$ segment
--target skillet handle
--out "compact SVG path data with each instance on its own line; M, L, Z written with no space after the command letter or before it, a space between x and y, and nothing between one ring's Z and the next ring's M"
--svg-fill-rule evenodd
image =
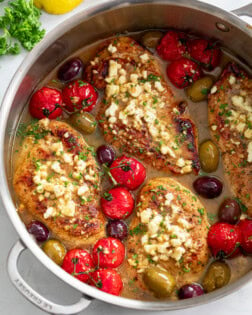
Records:
M23 251L27 249L23 243L19 240L12 248L10 251L7 262L7 266L8 274L12 283L21 294L32 303L44 311L50 314L76 314L87 308L91 302L91 299L87 297L82 297L76 304L70 305L65 305L67 306L57 304L52 302L48 300L42 296L29 286L19 273L17 265L19 258Z
M232 14L233 13L239 16L247 16L252 17L252 4L248 4L248 5L242 7L234 10L232 10Z

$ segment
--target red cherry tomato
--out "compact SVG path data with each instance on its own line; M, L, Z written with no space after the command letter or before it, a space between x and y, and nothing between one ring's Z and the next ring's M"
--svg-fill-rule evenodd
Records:
M96 103L98 98L98 94L94 88L91 84L85 81L78 79L80 80L75 80L67 84L65 88L64 88L62 92L63 102L64 103L66 108L69 112L73 112L76 110L82 110L87 112L91 111L94 107Z
M89 279L89 273L93 268L94 270L94 264L91 256L87 251L80 249L72 249L74 250L69 250L65 256L63 262L62 267L64 270L78 279L83 282L87 282Z
M98 266L100 268L115 268L122 264L123 261L125 256L125 248L123 244L117 239L110 237L106 238L104 238L97 241L93 249L93 257L94 261Z
M252 254L252 219L243 219L245 220L241 220L238 225L240 227L241 233L241 245L244 250L247 254Z
M131 190L133 190L137 188L144 182L146 175L146 170L145 168L140 162L133 158L124 156L122 156L114 160L110 167L110 172L111 174L118 184L122 185L126 187Z
M96 287L100 290L110 294L118 296L121 292L123 288L123 283L120 276L115 270L111 269L100 269L93 272L90 276L90 283L91 285Z
M208 245L214 257L223 258L232 258L236 256L241 252L239 247L241 243L241 232L238 226L233 225L226 223L218 222L210 227L208 234Z
M172 62L168 65L167 69L167 73L168 77L173 84L178 88L184 88L191 84L200 78L202 74L200 67L193 61L188 59L189 58L182 58L180 59Z
M186 43L187 38L185 33L181 32L173 31L168 31L161 40L161 41L157 48L157 51L160 57L165 60L169 61L173 61L179 59L185 54L187 50Z
M201 63L201 64L204 68L212 70L213 69L219 65L221 56L221 52L220 48L217 47L215 42L203 39L195 39L188 41L187 45L190 56L195 60L196 60Z
M46 117L50 119L55 119L61 115L62 113L62 109L57 105L62 106L62 97L61 92L55 89L50 88L46 87L43 87L34 93L31 98L29 105L29 110L32 117L39 119L46 118Z
M122 187L116 187L105 193L101 199L101 206L104 213L108 218L113 219L124 219L130 216L133 211L134 207L134 200L130 192L126 189Z

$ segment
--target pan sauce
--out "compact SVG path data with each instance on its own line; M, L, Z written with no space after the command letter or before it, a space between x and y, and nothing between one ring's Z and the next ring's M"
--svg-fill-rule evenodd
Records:
M198 129L198 139L199 143L207 139L210 139L210 135L207 118L207 101L196 103L191 102L186 96L184 90L177 89L170 84L177 100L186 100L188 104L188 110ZM231 197L232 195L224 176L222 161L220 160L219 167L212 175L218 177L222 181L224 185L222 194L218 198L212 199L206 199L199 197L206 209L208 214L209 223L211 224L217 221L217 214L219 206L225 197ZM125 258L124 263L118 268L125 286L121 296L137 299L147 300L154 299L152 294L146 293L135 287L134 282L126 277L124 270L127 261ZM226 260L231 269L231 283L252 269L252 257L240 256L231 260ZM157 171L151 167L147 166L147 180L154 177L160 177L171 176L193 191L192 183L197 177L193 174L178 176L171 175L164 172ZM70 57L79 57L85 65L89 60L93 58L101 41L99 41L83 48ZM56 68L39 84L37 88L44 86L61 89L64 85L57 80L57 72L58 68ZM231 60L241 63L239 60L226 51L223 51L221 65L209 74L217 79L221 73L224 66ZM83 135L88 144L96 148L105 143L102 134L98 128L92 135ZM20 138L16 136L13 147L12 162L12 169L15 170L16 166L16 159L20 145ZM23 111L20 118L19 123L29 123L31 117L28 112L28 106L26 106ZM31 221L31 216L20 212L21 217L25 224ZM111 189L111 184L105 178L102 183L103 190ZM156 57L162 66L163 73L166 78L166 62L162 61L156 54ZM139 40L144 32L132 33L126 35ZM95 110L91 113L95 115L99 107L99 102L98 100ZM139 190L133 192L136 197ZM64 245L68 248L68 243ZM131 218L126 221L130 222ZM100 92L100 99L102 95Z

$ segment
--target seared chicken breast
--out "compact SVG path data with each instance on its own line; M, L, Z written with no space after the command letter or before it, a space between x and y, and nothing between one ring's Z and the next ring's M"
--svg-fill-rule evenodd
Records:
M236 64L230 62L219 79L213 87L209 96L208 107L208 117L212 138L218 146L221 152L225 171L225 176L227 177L234 195L248 208L248 214L252 217L252 126L252 82L247 73Z
M136 209L136 217L131 221L127 248L128 272L127 277L135 280L135 284L143 289L147 289L141 277L146 270L154 265L164 269L174 276L177 288L187 283L199 280L202 272L208 261L208 249L207 242L208 224L206 212L204 207L199 200L192 192L172 178L165 177L150 179L140 192Z
M99 170L94 157L92 148L88 146L81 135L67 124L63 122L55 121L49 121L49 119L42 119L37 124L29 127L28 137L24 140L20 154L18 159L13 181L14 188L20 203L19 212L28 214L31 218L39 220L45 224L56 238L65 242L69 248L94 244L94 242L104 236L104 224L105 220L99 208L100 181Z
M197 174L199 167L196 128L189 115L184 114L185 106L179 106L161 71L159 63L150 52L142 47L134 40L128 37L119 37L112 40L106 41L98 52L96 58L90 62L86 69L86 79L98 88L105 88L105 94L100 106L98 119L106 141L118 148L120 152L134 155L159 170L170 171L179 174L191 173L193 169Z

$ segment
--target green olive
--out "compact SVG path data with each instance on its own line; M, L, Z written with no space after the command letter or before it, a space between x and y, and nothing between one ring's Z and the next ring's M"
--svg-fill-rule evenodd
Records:
M141 41L142 45L148 48L156 48L160 40L163 36L163 33L160 31L150 31L148 32L147 32L142 36Z
M203 287L206 292L210 292L222 287L226 285L229 281L231 276L231 272L229 267L225 262L215 261L209 267L203 279L202 283Z
M94 132L96 128L97 123L93 115L87 112L82 112L84 113L78 113L72 114L69 118L71 125L80 131L85 133L86 134L90 134Z
M207 96L213 84L213 80L211 77L207 76L205 76L194 82L191 86L186 89L187 96L194 102L199 102L204 100L207 99Z
M169 273L168 272L157 267L153 267L146 269L143 275L143 280L144 282L150 290L154 292L155 296L160 297L166 297L170 296L174 289L175 285L175 280L173 276Z
M199 154L201 166L204 171L209 173L214 171L217 169L219 161L219 154L217 146L210 140L207 140L201 144L199 150Z
M63 260L66 254L66 250L64 246L60 241L52 239L48 240L42 245L42 247L43 251L57 264L62 266Z

